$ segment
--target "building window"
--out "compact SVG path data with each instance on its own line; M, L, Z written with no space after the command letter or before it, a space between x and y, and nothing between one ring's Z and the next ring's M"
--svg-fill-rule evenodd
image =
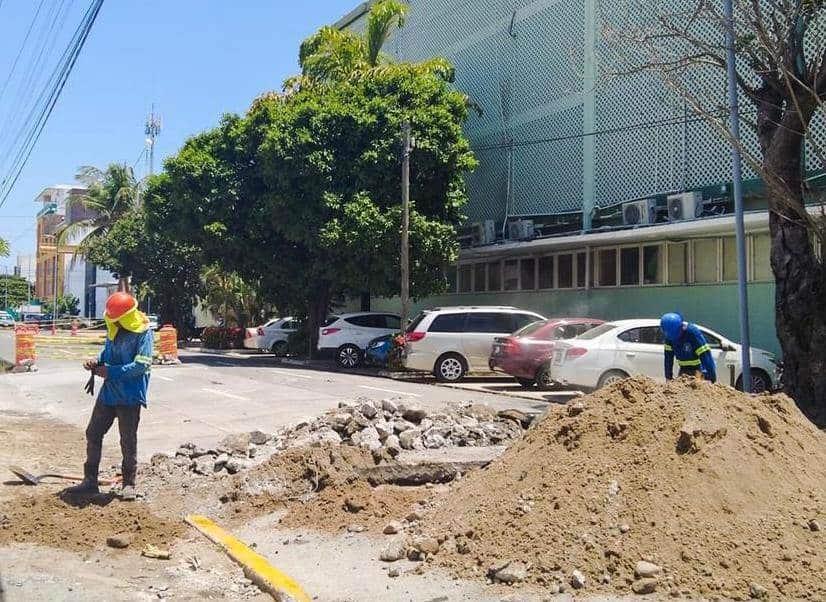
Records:
M714 238L708 239L700 239L693 241L694 273L694 283L712 283L718 281L718 239Z
M736 281L738 277L737 256L736 237L726 237L722 239L723 245L723 281Z
M640 283L640 251L639 247L627 247L620 249L620 284L624 286L638 286Z
M649 246L643 246L643 285L663 284L663 254L661 245L651 245Z
M518 290L519 283L518 260L506 260L504 263L504 290L509 291Z
M541 289L551 289L554 285L554 259L552 256L540 257L538 263L538 287Z
M449 266L446 271L447 285L448 286L447 290L452 293L455 293L457 290L457 266Z
M576 255L576 288L586 288L587 261L587 253L583 252L578 252Z
M573 288L573 254L563 254L558 256L557 257L557 276L558 280L557 287L561 289Z
M753 280L758 281L771 281L773 277L770 258L771 252L771 239L769 233L763 233L752 236L752 252Z
M598 286L616 286L617 282L617 275L616 271L617 253L616 249L602 249L598 251Z
M459 269L459 293L466 293L471 292L472 286L472 265L462 265Z
M473 290L476 292L484 292L486 289L486 264L481 263L473 265L474 277L474 283Z
M520 260L521 284L521 290L535 290L535 274L536 264L535 259L531 258Z
M685 284L689 281L687 280L688 270L688 243L675 243L667 245L668 255L668 284Z
M501 262L495 261L487 264L488 280L488 291L501 291Z

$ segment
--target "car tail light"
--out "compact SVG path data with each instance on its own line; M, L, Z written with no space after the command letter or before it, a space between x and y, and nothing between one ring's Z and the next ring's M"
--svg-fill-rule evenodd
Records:
M512 338L509 338L504 341L504 350L508 353L515 353L519 351L520 347L518 341Z
M327 336L341 331L341 328L323 328L321 332L322 336Z
M405 341L409 343L418 341L422 340L425 336L427 332L414 331L405 334Z
M566 354L566 358L575 358L580 357L586 354L588 350L586 348L576 347L572 347L567 350Z
M246 329L245 332L245 339L251 338L253 336L250 329Z
M264 332L263 328L259 327L257 330L258 337L259 336L264 336Z

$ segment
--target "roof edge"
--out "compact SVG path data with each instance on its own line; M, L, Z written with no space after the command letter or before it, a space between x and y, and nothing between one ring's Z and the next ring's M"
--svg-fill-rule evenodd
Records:
M375 0L368 0L362 3L335 22L333 26L337 29L343 30L368 12L371 6Z

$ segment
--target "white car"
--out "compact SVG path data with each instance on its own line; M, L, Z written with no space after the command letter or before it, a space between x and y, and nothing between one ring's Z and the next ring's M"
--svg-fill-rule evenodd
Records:
M401 332L401 321L400 316L391 313L373 312L358 312L329 316L319 331L319 336L317 348L322 356L333 356L340 367L347 368L354 368L360 364L364 356L364 351L372 340L385 335Z
M471 307L447 307L424 311L415 318L408 328L405 336L404 365L406 369L431 372L441 381L454 382L461 380L468 372L488 371L491 352L494 341L497 337L504 337L534 322L546 319L542 315L513 307L491 306L475 306Z
M551 373L554 380L573 387L588 389L596 389L633 375L643 375L664 382L664 343L658 319L635 319L607 322L575 338L560 344L555 349L552 360ZM711 349L717 367L717 382L742 388L741 346L704 326L698 325ZM752 388L755 393L776 389L780 383L780 365L772 353L756 348L751 348ZM679 374L679 368L675 360L674 375Z
M291 317L286 317L282 318L275 318L270 320L260 327L246 328L244 343L244 348L266 350L280 356L286 355L288 348L288 340L290 335L298 331L300 325L298 321Z
M0 311L0 327L12 327L15 325L15 321L8 312L4 311Z
M149 328L152 330L158 330L159 328L159 319L157 315L153 314L150 314L146 316L149 321Z

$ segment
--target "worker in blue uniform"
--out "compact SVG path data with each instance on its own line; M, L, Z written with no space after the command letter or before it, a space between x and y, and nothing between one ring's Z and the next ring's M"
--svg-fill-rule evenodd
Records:
M673 365L675 357L680 368L679 375L686 375L700 376L706 380L716 383L716 365L709 346L704 336L696 324L686 322L679 313L667 313L662 316L660 325L664 338L664 367L666 380L671 380L673 376Z

